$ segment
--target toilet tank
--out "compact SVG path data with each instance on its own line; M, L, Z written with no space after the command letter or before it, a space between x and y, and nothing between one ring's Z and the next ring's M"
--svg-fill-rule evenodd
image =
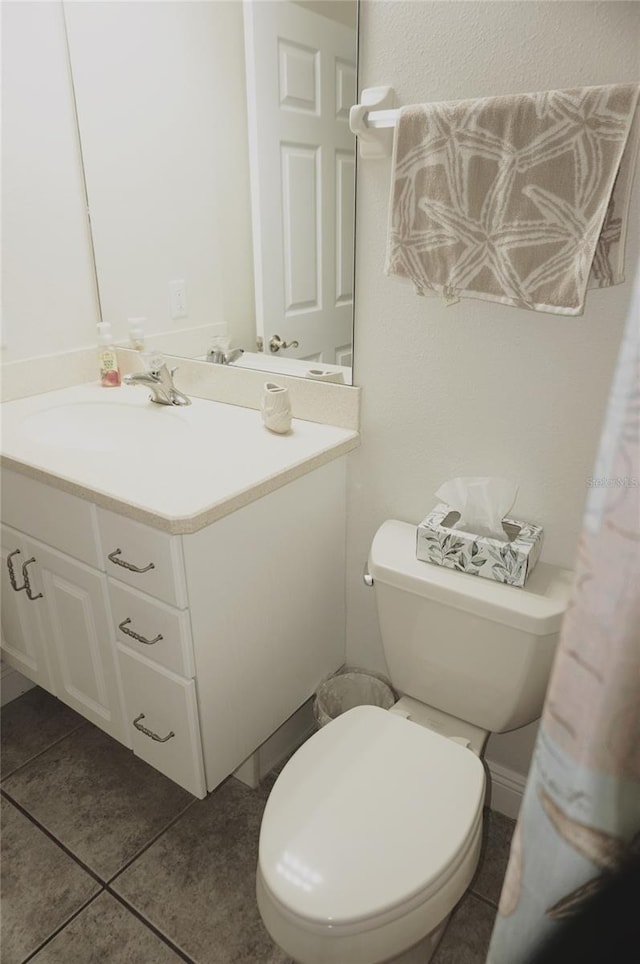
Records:
M503 732L526 725L540 716L561 624L569 599L573 575L571 571L539 562L523 588L512 586L416 560L416 526L390 519L381 526L374 537L369 558L369 572L373 578L380 628L390 678L399 692L491 732Z

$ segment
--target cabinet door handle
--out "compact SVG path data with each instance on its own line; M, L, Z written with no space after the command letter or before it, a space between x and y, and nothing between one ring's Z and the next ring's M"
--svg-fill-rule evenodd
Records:
M7 555L6 562L9 574L10 583L14 591L21 591L26 589L26 583L22 586L18 586L17 583L13 566L12 557L20 554L21 550L17 549Z
M131 622L131 618L127 618L121 622L118 627L124 634L146 645L153 645L164 639L163 638L163 634L159 634L152 640L146 638L130 629L126 628Z
M36 595L32 595L31 586L27 568L30 564L36 561L35 557L32 557L22 565L22 573L28 599L32 601L43 597L43 593L41 592Z
M155 568L154 563L149 563L146 567L140 568L132 564L118 558L123 551L119 548L108 554L108 559L116 565L136 573L143 573Z
M133 722L134 727L153 740L162 743L166 742L175 736L175 734L172 730L166 737L161 737L141 724L140 721L145 718L145 713L140 713Z

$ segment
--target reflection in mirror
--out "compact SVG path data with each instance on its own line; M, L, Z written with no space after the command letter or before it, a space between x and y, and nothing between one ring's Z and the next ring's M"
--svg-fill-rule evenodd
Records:
M64 4L69 50L88 199L102 317L122 345L129 341L129 319L144 319L145 347L194 358L351 383L352 341L355 144L348 126L349 107L356 102L356 0L225 2L150 2Z

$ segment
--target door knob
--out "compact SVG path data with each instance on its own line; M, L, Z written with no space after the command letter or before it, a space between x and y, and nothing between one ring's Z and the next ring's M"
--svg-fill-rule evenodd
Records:
M272 353L276 353L281 349L295 348L299 347L299 343L296 339L290 342L286 342L278 335L274 333L269 342L269 348Z

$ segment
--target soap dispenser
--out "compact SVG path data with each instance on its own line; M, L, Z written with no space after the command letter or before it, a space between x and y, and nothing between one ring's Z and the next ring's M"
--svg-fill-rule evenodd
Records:
M121 378L118 363L116 350L111 332L111 325L107 322L98 322L98 329L100 379L102 387L116 387L121 385Z

